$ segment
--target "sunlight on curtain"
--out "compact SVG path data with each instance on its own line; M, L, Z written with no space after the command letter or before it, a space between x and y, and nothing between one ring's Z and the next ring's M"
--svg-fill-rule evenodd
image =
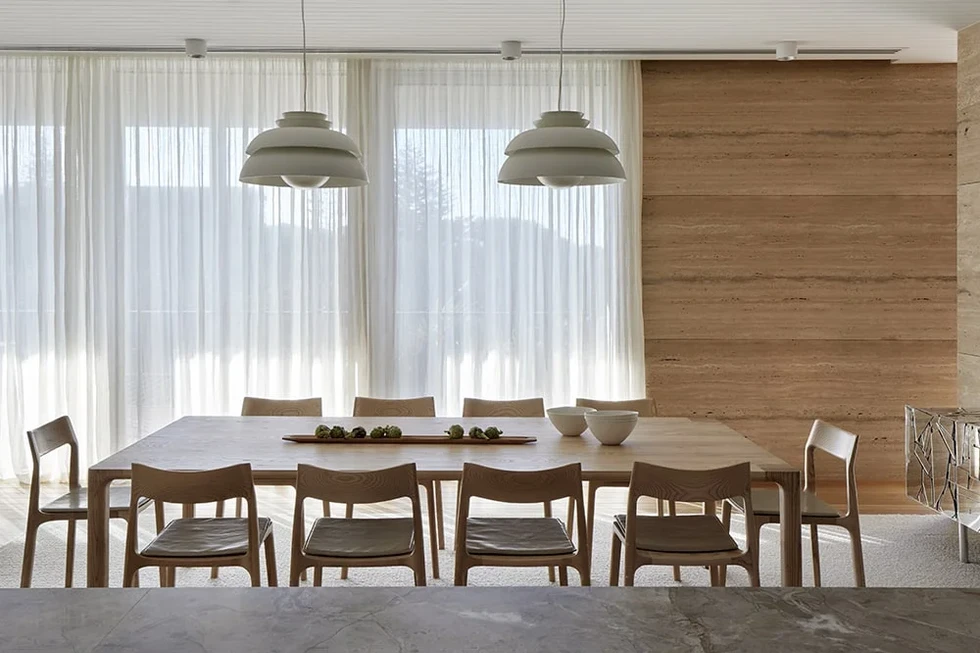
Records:
M577 396L616 398L645 396L640 291L638 186L642 175L638 146L640 108L634 64L615 61L566 61L564 108L579 110L622 145L628 184L561 190L506 186L495 182L507 144L518 132L530 128L540 112L557 108L557 62L525 59L519 62L385 60L368 62L378 95L373 149L389 155L368 156L373 182L371 197L394 198L371 207L370 248L385 255L370 261L369 282L377 308L389 310L371 336L373 386L389 396L435 395L439 412L459 415L463 397L506 398L544 396L547 405L569 404Z
M327 414L348 414L355 394L383 396L436 395L439 414L459 414L463 397L544 396L549 406L571 402L577 395L619 398L644 396L639 250L641 161L638 64L609 61L568 61L565 78L567 103L618 140L629 179L625 185L559 191L497 185L505 144L556 102L556 61L341 60L311 56L310 109L326 111L339 129L351 133L364 150L372 185L353 191L306 192L242 185L237 179L247 142L301 100L301 63L297 57L215 55L199 61L175 55L0 55L0 479L24 474L29 466L24 430L64 414L71 415L80 439L82 464L87 465L185 414L237 414L244 394L278 397L322 396ZM64 460L48 471L63 474Z
M3 281L0 285L0 478L25 471L28 460L23 430L67 412L76 424L83 461L93 461L184 414L236 414L246 393L277 397L324 396L327 411L346 412L354 396L360 351L354 256L357 250L344 193L305 193L243 185L237 179L247 142L301 100L301 67L296 58L241 58L115 57L0 57L0 180L0 249L3 253ZM322 108L343 129L345 64L319 58L314 64L310 93L311 108Z

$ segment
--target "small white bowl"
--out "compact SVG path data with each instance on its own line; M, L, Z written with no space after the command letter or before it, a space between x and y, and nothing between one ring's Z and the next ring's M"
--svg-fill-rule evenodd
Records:
M608 411L597 411L585 414L585 420L591 433L602 445L613 446L621 444L633 431L638 421L638 411L612 410Z
M588 427L585 419L585 415L597 411L593 408L569 406L567 407L557 407L548 409L547 414L551 422L558 432L565 436L580 436Z

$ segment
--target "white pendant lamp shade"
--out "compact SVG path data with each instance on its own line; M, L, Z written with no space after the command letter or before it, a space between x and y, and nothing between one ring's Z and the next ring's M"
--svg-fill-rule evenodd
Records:
M331 188L364 186L369 182L361 158L361 152L351 138L331 128L331 124L322 113L303 111L284 112L276 127L261 133L250 142L246 149L247 158L240 173L240 182L259 185L300 188Z
M606 134L588 127L589 123L582 112L562 110L564 33L566 13L566 0L560 0L559 57L558 94L557 111L545 111L534 124L535 128L518 134L505 149L506 159L498 174L498 182L505 184L559 188L601 185L624 182L626 178L624 168L617 158L619 150L614 140Z
M549 111L543 113L533 129L518 134L508 145L505 151L507 157L498 174L498 182L506 184L560 188L618 183L625 181L625 171L617 156L619 150L614 140L604 133L588 127L589 121L583 118L583 113L574 111Z

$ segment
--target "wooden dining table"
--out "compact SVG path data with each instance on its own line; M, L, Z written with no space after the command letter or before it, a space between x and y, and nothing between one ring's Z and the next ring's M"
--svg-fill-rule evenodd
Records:
M680 469L709 469L748 461L751 465L753 481L775 483L780 488L781 568L783 586L802 585L801 520L801 472L719 421L670 417L640 418L633 434L620 446L602 446L588 434L576 437L561 436L546 418L401 418L185 416L93 465L88 471L88 587L106 587L108 582L108 490L112 482L131 478L131 464L139 463L174 471L197 471L246 462L251 464L256 485L294 485L298 463L348 471L364 471L415 462L419 481L460 480L465 461L511 470L535 470L581 462L583 480L628 482L634 460ZM318 424L367 427L389 424L400 426L404 435L440 435L457 422L464 427L497 425L507 435L534 436L538 441L520 445L466 444L302 444L282 440L285 435L312 434ZM432 496L428 497L430 511L433 507Z

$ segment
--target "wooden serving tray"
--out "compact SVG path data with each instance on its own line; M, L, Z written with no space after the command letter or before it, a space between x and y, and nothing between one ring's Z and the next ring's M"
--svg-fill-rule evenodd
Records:
M282 440L300 443L333 444L428 444L435 445L439 444L458 445L518 445L536 442L536 437L528 436L502 436L494 440L480 440L467 437L459 439L451 439L447 436L415 435L404 435L400 438L363 438L357 439L319 438L314 435L285 435Z

